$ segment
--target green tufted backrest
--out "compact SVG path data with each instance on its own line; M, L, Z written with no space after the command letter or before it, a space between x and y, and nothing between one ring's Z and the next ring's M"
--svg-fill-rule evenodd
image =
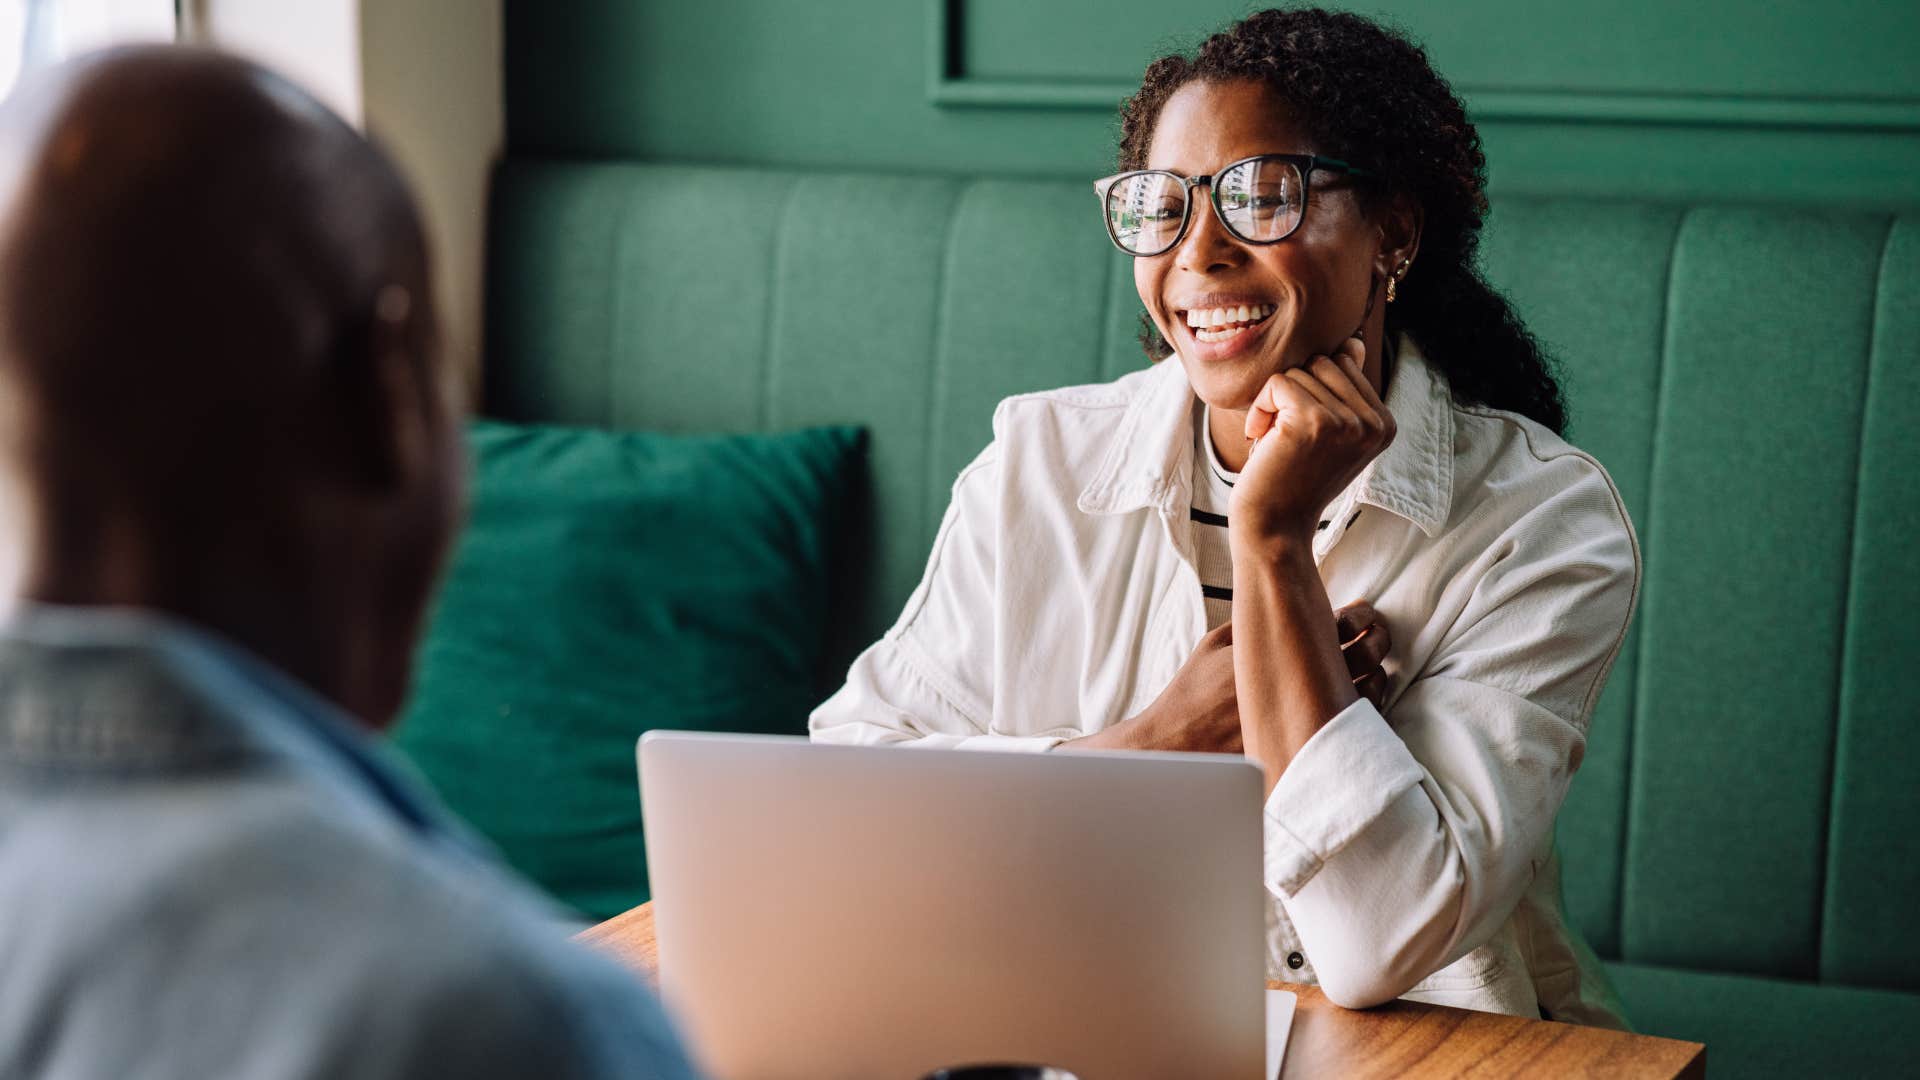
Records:
M1920 217L1515 199L1497 205L1487 244L1487 271L1561 360L1576 442L1605 462L1625 495L1645 549L1646 578L1640 613L1596 715L1588 754L1560 821L1570 912L1602 955L1631 962L1903 988L1920 986L1920 940L1906 925L1920 882L1914 741L1920 737L1920 576L1902 564L1920 509ZM993 403L1018 391L1111 378L1139 364L1130 266L1101 236L1090 190L1080 183L515 161L498 173L491 236L487 411L502 417L673 431L756 430L853 421L871 430L871 503L846 583L832 682L853 650L885 629L917 579L956 472L989 438Z

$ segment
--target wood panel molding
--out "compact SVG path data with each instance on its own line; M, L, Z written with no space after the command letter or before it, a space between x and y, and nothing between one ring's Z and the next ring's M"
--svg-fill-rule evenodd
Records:
M1693 94L1657 94L1589 89L1539 90L1465 83L1455 85L1476 121L1491 121L1759 128L1787 130L1920 132L1920 100ZM968 75L960 15L962 0L926 0L928 99L941 108L1114 110L1138 88L1132 83L1068 79L982 79Z

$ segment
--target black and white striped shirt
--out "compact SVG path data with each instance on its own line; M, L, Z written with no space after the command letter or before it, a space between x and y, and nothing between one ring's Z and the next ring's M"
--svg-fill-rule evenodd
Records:
M1240 474L1229 470L1221 463L1210 434L1210 409L1203 404L1196 404L1194 469L1190 510L1196 569L1201 582L1209 629L1215 629L1232 618L1233 563L1229 539L1228 514L1231 496ZM1330 522L1322 520L1318 528L1325 529Z
M1190 516L1196 566L1205 600L1208 629L1214 629L1229 621L1232 614L1233 561L1229 542L1228 515L1231 494L1238 477L1221 463L1210 435L1210 409L1198 404Z

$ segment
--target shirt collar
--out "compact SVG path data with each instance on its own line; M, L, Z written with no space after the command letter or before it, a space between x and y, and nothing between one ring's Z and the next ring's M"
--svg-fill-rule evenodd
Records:
M1409 335L1402 334L1395 341L1395 358L1384 401L1396 421L1397 434L1388 448L1375 458L1352 484L1356 502L1376 506L1409 520L1430 538L1439 536L1451 516L1455 433L1451 388L1444 375L1432 367Z
M376 805L420 830L466 844L467 838L356 722L321 697L241 647L175 619L149 611L119 608L82 608L23 603L9 612L0 628L0 762L46 769L173 773L266 756L342 793L349 804Z
M1373 505L1407 519L1430 537L1439 535L1449 518L1452 500L1454 428L1450 388L1443 374L1432 368L1411 338L1403 333L1396 340L1395 358L1384 399L1398 426L1395 440L1365 468L1336 502ZM1123 415L1095 477L1079 495L1078 508L1091 514L1114 514L1149 508L1166 508L1186 487L1194 439L1195 397L1182 365L1172 358L1155 366Z

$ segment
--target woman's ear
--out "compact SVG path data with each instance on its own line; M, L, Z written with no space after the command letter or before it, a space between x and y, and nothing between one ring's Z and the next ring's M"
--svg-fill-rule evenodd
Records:
M1380 241L1375 263L1375 273L1383 278L1403 279L1417 258L1424 221L1424 210L1410 195L1396 194L1382 212L1378 225Z
M430 317L407 288L391 283L383 288L356 331L343 339L334 362L343 410L341 422L360 482L381 490L405 489L435 465L432 435L442 421L429 358L422 354L421 320Z

